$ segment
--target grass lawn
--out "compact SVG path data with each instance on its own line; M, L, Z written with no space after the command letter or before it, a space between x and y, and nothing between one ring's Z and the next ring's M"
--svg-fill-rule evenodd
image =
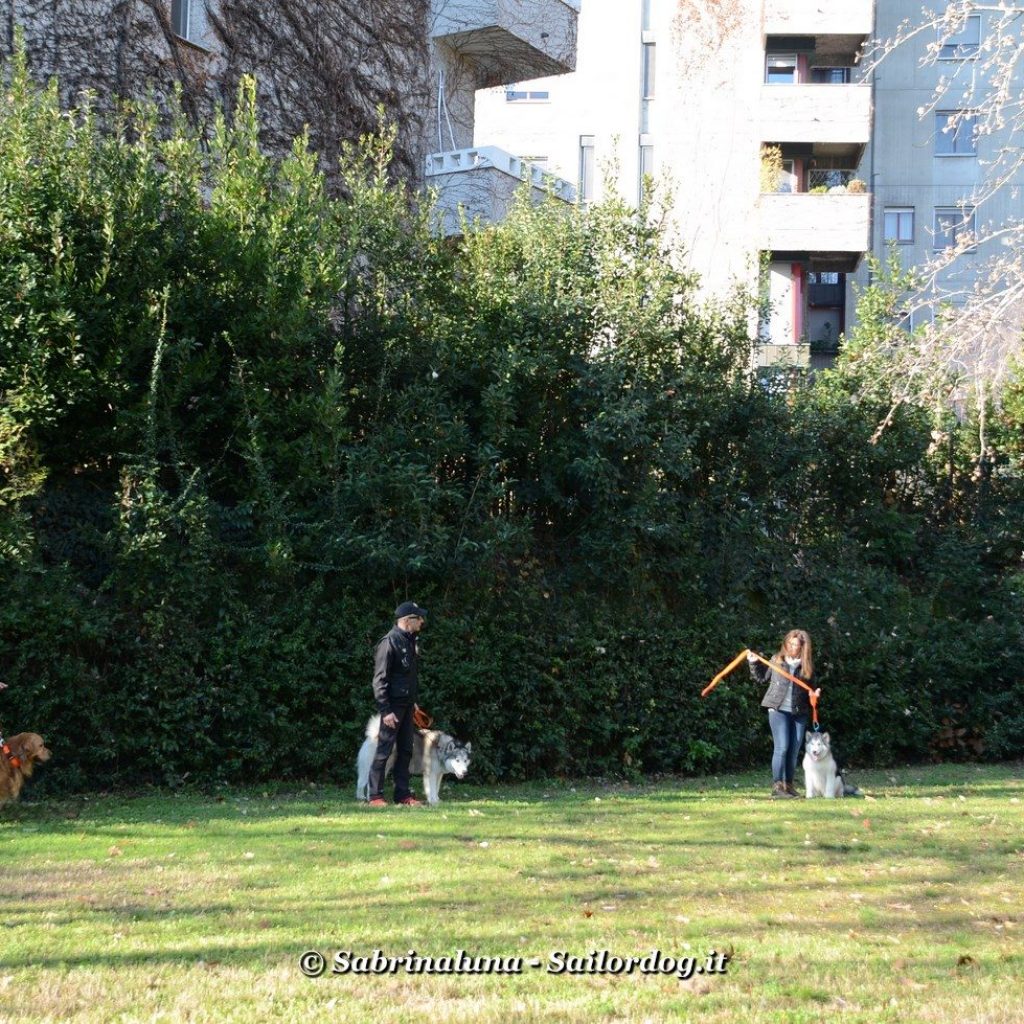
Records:
M370 810L354 802L350 789L315 787L26 803L0 810L0 1019L13 1022L346 1021L463 1021L940 1022L1019 1024L1024 1018L1024 765L917 768L855 774L871 800L770 801L764 773L629 786L582 783L509 787L444 784L440 808ZM338 950L367 957L379 948L389 955L449 956L523 958L522 974L334 974L331 969ZM548 974L552 952L583 958L602 949L615 956L692 957L706 969L710 952L726 955L725 974ZM328 967L322 978L303 977L298 962L306 949L324 953Z

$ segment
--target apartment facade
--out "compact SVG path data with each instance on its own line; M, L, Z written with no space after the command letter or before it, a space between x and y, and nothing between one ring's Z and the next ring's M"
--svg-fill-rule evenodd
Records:
M986 286L993 262L1010 257L1019 240L1000 233L1000 228L1024 220L1024 175L1019 165L1018 107L1023 84L1019 66L998 86L993 77L1000 65L1006 69L1024 42L1024 33L1012 8L981 4L955 25L927 26L915 38L890 52L872 73L875 102L875 130L863 164L875 200L871 250L881 259L894 247L903 266L928 270L927 290L912 316L916 323L934 318L944 303L954 308L970 303L975 285ZM914 26L922 13L917 0L878 0L875 36L891 40L905 22ZM998 112L990 103L998 88L1005 89L1005 102ZM996 177L1002 180L1000 187L991 188Z
M577 73L482 92L477 99L477 129L505 149L565 177L575 177L582 201L601 199L609 190L638 203L653 174L670 182L672 227L709 294L720 294L734 284L760 288L769 309L758 329L761 362L821 366L830 363L854 316L856 288L868 283L867 252L884 258L890 245L898 246L906 265L918 265L977 227L971 200L984 176L984 168L1007 141L1006 133L979 137L970 113L945 98L922 118L941 75L955 74L977 86L970 63L983 47L988 14L974 13L931 63L924 61L938 34L931 28L896 49L869 75L860 66L860 54L873 40L894 37L902 23L922 18L919 0L722 0L714 5L695 0L584 0L580 19ZM1021 192L1007 189L987 204L993 220L1020 217ZM945 275L969 288L973 255L968 252Z
M66 0L38 3L0 0L0 53L10 55L18 29L23 34L30 71L44 81L56 75L65 105L74 105L88 88L100 109L109 109L117 100L150 95L163 104L179 89L184 112L199 124L209 123L215 110L232 107L240 78L249 73L257 78L263 143L281 155L305 128L329 173L344 141L377 129L379 108L397 128L396 169L404 178L437 188L447 227L453 228L459 202L483 217L499 217L522 178L538 172L492 146L474 150L475 92L505 81L570 72L574 68L579 0L336 0L330 3L311 0L97 0L84 4ZM563 184L555 189L571 201L572 187Z

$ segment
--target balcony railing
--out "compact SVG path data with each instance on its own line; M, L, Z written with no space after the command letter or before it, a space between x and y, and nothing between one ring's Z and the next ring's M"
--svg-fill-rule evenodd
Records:
M841 284L808 284L808 304L813 307L838 307L843 305L845 286Z
M763 141L777 144L788 143L835 144L849 146L850 154L843 154L843 159L859 158L860 152L870 139L872 102L870 85L847 85L798 84L794 85L763 85L761 91L760 114L760 136Z
M811 253L820 252L849 254L856 259L869 248L869 228L870 196L866 194L801 194L765 193L760 198L760 227L759 248L766 251Z
M534 202L549 196L567 203L575 202L577 192L572 184L495 146L485 146L430 154L427 158L425 176L427 186L437 190L436 208L441 222L439 229L448 235L461 233L463 221L493 223L503 219L524 183L529 183Z
M830 0L765 0L763 29L766 34L789 35L855 35L865 37L873 33L874 0L844 0L840 3Z
M856 171L852 169L813 169L808 173L807 190L812 191L816 189L828 189L848 186L850 182L856 178Z

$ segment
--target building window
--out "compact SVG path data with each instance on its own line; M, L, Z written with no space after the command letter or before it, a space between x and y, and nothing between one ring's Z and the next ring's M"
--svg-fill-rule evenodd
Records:
M506 102L550 102L550 90L524 90L513 87L507 87L505 94Z
M936 147L935 152L937 156L976 156L976 139L977 117L960 111L939 111L935 113Z
M654 146L647 144L640 144L639 151L638 187L639 202L643 202L647 196L649 185L654 173Z
M655 63L656 47L654 43L642 43L642 97L646 100L653 99L655 95Z
M809 306L831 308L844 306L845 282L845 276L838 272L809 272L807 276L807 289L808 302Z
M965 206L963 207L936 207L934 213L934 249L939 250L966 245L964 251L974 251L974 244L967 245L975 236L975 207Z
M795 84L797 80L797 59L795 54L769 54L766 58L766 65L765 80L766 84Z
M171 9L172 29L177 36L198 46L209 47L211 43L206 0L172 0Z
M912 243L914 239L914 207L887 207L884 211L883 237L886 242L894 241L900 243Z
M654 43L642 43L641 117L640 132L650 132L650 125L651 105L655 96L655 67L656 51Z
M944 60L962 60L977 56L980 48L980 36L981 16L976 14L967 16L963 29L957 33L951 34L942 41L939 59Z
M810 72L810 79L812 84L849 84L851 80L851 67L813 67Z
M581 135L579 141L579 180L578 195L580 203L588 203L593 200L595 193L595 140L593 135Z
M778 193L795 193L797 190L797 178L795 168L795 161L791 159L782 159L781 166L775 190Z
M651 16L652 0L641 0L641 31L651 31Z

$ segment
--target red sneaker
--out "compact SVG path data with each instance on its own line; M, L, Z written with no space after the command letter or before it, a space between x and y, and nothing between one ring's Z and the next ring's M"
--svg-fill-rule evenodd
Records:
M407 806L421 806L424 804L413 796L410 795L396 802L400 805Z
M376 797L368 801L368 807L383 807L387 806L387 801L382 797Z

